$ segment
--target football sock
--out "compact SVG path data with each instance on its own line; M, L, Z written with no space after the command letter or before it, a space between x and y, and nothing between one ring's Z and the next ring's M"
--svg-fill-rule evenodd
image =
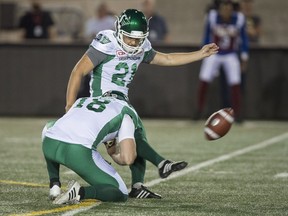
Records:
M132 185L133 185L138 182L144 182L144 179L146 167L146 161L142 158L138 156L137 156L133 164L131 165L130 166L132 181Z
M221 68L220 71L220 87L219 85L220 91L220 97L222 101L222 106L223 108L227 107L231 107L231 97L230 86L228 85L226 76L223 70L223 68Z
M57 186L61 187L61 183L59 178L54 178L50 179L50 188L51 188L55 185L59 185Z
M57 151L58 147L59 144L54 143L54 140L53 140L49 138L45 138L45 139L43 142L42 148L46 162L47 169L49 177L49 179L59 179L60 164L59 163L52 160L55 156L55 152ZM48 126L48 123L47 124Z
M234 111L235 115L236 118L240 116L240 111L241 95L241 89L239 84L237 85L235 85L231 86L231 95L232 107Z
M144 129L143 127L138 129L135 132L135 138L137 151L137 155L138 155L144 159L147 160L156 166L163 160L165 159L157 153L148 143L147 139L146 138L146 134Z
M139 119L139 126L138 128L135 132L135 138L136 144L137 156L134 162L130 167L132 179L132 185L138 182L144 182L144 179L146 167L146 160L147 160L156 166L158 166L159 163L165 159L157 153L147 142L146 133L143 125L141 119Z
M207 91L209 84L209 83L204 81L200 81L198 92L198 106L197 108L199 112L203 112L205 103L205 99Z
M137 189L142 188L140 187L144 184L142 182L138 182L134 184L133 183L132 187Z
M52 179L58 179L59 181L59 176L60 164L56 162L52 162L54 161L47 159L45 156L47 167L49 177L50 181Z

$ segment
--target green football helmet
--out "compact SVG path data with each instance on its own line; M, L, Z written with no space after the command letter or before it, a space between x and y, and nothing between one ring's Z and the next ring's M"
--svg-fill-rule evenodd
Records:
M115 23L116 35L117 40L122 49L130 54L134 55L139 53L142 49L143 44L149 33L148 21L147 20L145 16L141 11L134 9L128 9L124 11L123 11L117 19ZM139 43L135 46L131 46L125 43L123 39L124 34L127 37L139 39Z

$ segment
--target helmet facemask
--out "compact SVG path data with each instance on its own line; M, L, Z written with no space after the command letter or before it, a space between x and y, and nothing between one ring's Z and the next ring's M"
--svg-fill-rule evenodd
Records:
M117 19L115 23L116 33L116 37L119 44L124 51L131 55L135 55L141 52L143 44L149 33L148 30L148 24L146 19L143 13L139 11L133 9L129 9L125 11L117 18ZM124 36L135 39L139 39L137 42L139 43L134 46L131 46L125 43L124 40Z

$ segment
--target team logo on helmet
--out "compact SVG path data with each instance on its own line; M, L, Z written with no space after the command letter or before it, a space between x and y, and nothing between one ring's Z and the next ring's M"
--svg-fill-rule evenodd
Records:
M100 42L102 44L106 44L110 42L111 42L108 37L102 34L98 34L95 39L95 40Z
M142 50L142 48L143 44L149 33L148 22L145 16L142 12L135 9L129 9L122 12L122 13L117 19L115 23L116 31L116 37L119 44L122 49L129 54L135 55L139 54ZM129 45L124 42L124 37L128 37L130 38L137 39L138 44L134 46Z
M119 20L121 26L129 25L130 23L130 22L126 14L124 14L121 18L121 20Z

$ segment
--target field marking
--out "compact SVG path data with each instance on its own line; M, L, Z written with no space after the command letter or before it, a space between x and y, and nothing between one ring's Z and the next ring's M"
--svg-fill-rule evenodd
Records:
M74 171L70 170L66 171L62 174L68 174L69 175L76 174Z
M288 132L286 133L285 133L261 142L245 148L226 154L223 155L218 157L195 165L182 170L176 173L171 174L168 178L164 179L156 179L149 182L145 183L146 186L153 186L160 183L161 182L180 177L189 173L214 164L220 162L228 160L237 156L239 156L253 151L258 150L277 143L288 138Z
M72 216L81 212L88 211L88 210L93 208L101 204L100 200L98 203L85 207L84 207L77 209L66 212L60 216Z
M288 132L286 133L285 133L261 142L245 148L217 157L217 158L206 161L203 162L187 168L176 173L171 174L168 178L164 179L156 179L146 183L144 185L150 187L158 184L164 181L168 181L168 180L180 177L189 173L214 164L220 162L228 160L237 156L239 156L256 150L261 149L286 139L288 138ZM62 214L61 216L72 216L76 214L81 212L86 211L96 206L101 204L101 202L98 203L93 205L92 206L80 209L76 209L66 214Z
M92 208L91 205L95 206L95 202L100 202L98 201L93 200L95 201L88 200L90 201L81 202L80 204L74 205L70 205L53 209L49 210L37 211L28 213L18 214L12 214L8 216L38 216L48 214L57 213L71 210L76 209L80 210L87 206ZM69 216L66 214L65 212L66 216ZM86 211L87 208L85 208Z
M25 182L19 182L7 180L0 180L0 183L14 185L21 185L25 186L40 187L48 187L48 184L44 184L46 185L42 184L33 183Z
M201 163L195 165L187 168L176 173L171 174L168 178L164 179L156 179L149 182L145 183L146 186L150 187L158 184L164 181L167 181L185 175L189 173L214 164L220 162L225 161L238 156L257 150L261 149L266 147L277 143L288 138L288 132L283 134L282 134L261 142L245 148L235 151ZM57 208L50 210L41 211L33 212L22 214L14 214L9 216L35 216L54 213L60 212L67 211L60 216L72 216L81 212L87 211L88 210L101 204L100 200L96 202L86 201L76 205L68 206ZM21 185L34 186L38 185L40 188L39 184L21 182L20 181ZM4 181L0 180L0 182L9 182L9 184L19 184L19 182L8 181Z
M288 178L288 173L279 173L274 176L276 178Z
M3 183L1 184L17 185L32 187L37 187L48 188L49 185L47 184L41 184L26 182L20 182L8 180L0 180L0 184ZM61 190L65 190L68 188L65 186L60 187L63 189Z

